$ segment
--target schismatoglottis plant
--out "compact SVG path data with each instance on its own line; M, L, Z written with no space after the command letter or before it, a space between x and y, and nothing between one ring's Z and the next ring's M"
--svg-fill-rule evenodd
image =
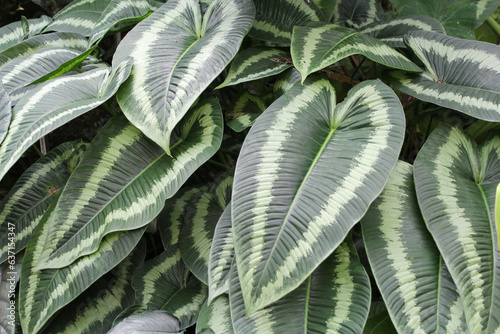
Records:
M43 0L10 7L0 17L0 333L258 333L368 333L500 333L500 26L497 22L499 0L167 0L91 0L57 1Z

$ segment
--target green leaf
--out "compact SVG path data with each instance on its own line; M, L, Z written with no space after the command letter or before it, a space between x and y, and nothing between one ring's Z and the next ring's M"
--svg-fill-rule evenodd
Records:
M348 235L346 242L341 243L332 255L327 258L300 286L268 307L249 316L245 316L245 307L235 263L231 269L230 288L230 300L231 314L235 333L288 333L292 328L294 333L349 333L356 334L361 332L368 316L371 298L371 290L368 276L359 259L353 242Z
M28 333L37 333L55 312L69 303L90 286L99 278L121 262L132 250L138 242L144 232L145 228L129 231L110 234L103 239L97 250L93 254L82 257L69 266L59 269L38 271L34 268L40 259L41 252L46 239L51 217L54 212L55 202L53 202L35 229L28 244L22 267L19 298L18 302L23 332Z
M0 145L4 139L7 134L11 119L12 114L11 111L11 107L12 103L8 93L6 90L4 85L0 79Z
M291 44L292 30L294 26L305 25L312 21L325 21L324 15L313 1L293 0L254 0L256 15L251 29L249 35L253 37L270 43L279 46L288 46Z
M497 237L497 243L499 252L500 250L500 182L499 185L497 187L496 197L495 212L495 225Z
M500 136L492 137L481 145L477 145L457 126L443 124L432 133L420 151L415 161L414 173L415 183L419 205L428 228L437 244L463 301L467 325L471 333L491 333L500 330L500 253L498 246L497 232L494 222L494 205L496 188L500 179Z
M302 75L302 82L310 74L335 63L342 59L354 54L359 54L363 55L371 60L389 67L401 69L413 72L421 72L421 69L410 61L405 57L380 41L373 37L359 33L351 29L331 24L317 23L313 25L305 27L298 26L294 27L292 39L291 52L294 65Z
M330 22L334 14L335 8L336 10L337 0L314 0L314 2L322 12L324 16L326 22Z
M268 77L278 74L293 66L289 52L283 51L279 49L262 47L257 47L255 48L250 48L238 53L232 62L227 76L222 84L216 88L220 88L238 84L241 83Z
M278 76L273 87L273 95L274 99L281 97L287 91L295 84L301 82L302 77L300 73L294 68L290 68Z
M443 26L437 21L431 17L419 15L408 15L410 16L405 16L394 18L389 21L381 22L377 22L364 26L360 31L360 32L374 37L392 47L406 47L403 40L403 36L409 32L421 30L426 31L434 31L440 33L445 33Z
M0 28L0 53L7 49L21 42L25 39L25 32L22 25L22 21L17 21L4 26ZM43 15L40 18L28 20L29 30L28 37L32 37L40 33L52 20L50 17Z
M1 321L0 324L0 332L3 334L12 334L16 333L17 308L15 304L16 299L19 296L15 292L16 287L21 275L21 268L23 260L23 255L19 255L17 256L12 256L9 261L0 266L0 317ZM15 301L13 305L11 301Z
M378 20L383 13L383 10L379 0L336 0L333 17L330 21L338 25L344 25L355 29L359 29Z
M414 74L398 71L391 71L388 76L394 87L406 94L413 96L421 100L456 110L476 118L491 121L500 121L500 47L489 43L474 41L469 41L432 32L411 32L405 36L405 42L423 63L426 70L420 74Z
M229 298L226 294L222 294L214 299L210 304L205 303L200 311L196 325L196 334L214 334L218 333L231 334L235 334L232 323L230 305Z
M150 138L170 154L171 136L172 131L198 97L205 89L221 72L235 55L243 38L250 28L254 15L253 7L250 0L215 0L203 16L197 0L170 0L127 34L118 47L113 59L113 65L130 59L133 65L131 76L120 89L117 95L117 100L127 118Z
M487 20L490 16L494 14L499 4L497 0L474 0L473 2L475 3L477 7L476 16L476 21L475 28L479 27L479 26Z
M417 333L466 333L464 310L455 285L448 272L437 247L426 227L418 206L413 179L413 169L411 165L400 161L395 167L383 192L372 204L361 222L367 255L376 281L394 324L400 333L406 332Z
M180 334L185 333L181 329L178 319L164 311L154 311L150 312L146 312L129 317L125 319L111 330L107 333L109 334L136 333L144 332L147 333Z
M236 258L246 310L249 315L281 298L302 283L321 262L329 256L341 242L355 223L363 216L368 206L382 190L396 162L402 145L405 122L402 107L395 93L380 81L366 81L353 88L343 102L335 107L335 91L326 79L308 80L304 85L296 84L283 96L274 102L258 119L245 139L236 167L232 201L232 219Z
M59 145L37 161L24 172L0 204L0 263L4 262L7 258L9 251L17 253L23 250L28 243L32 232L50 204L64 187L75 166L83 155L88 145L79 140ZM9 227L15 229L15 250L8 248L9 241L8 235Z
M251 126L267 107L267 103L259 96L251 94L249 91L244 91L233 100L227 108L226 113L226 120L227 124L233 131L238 132L244 131L246 129Z
M212 156L219 148L222 135L222 116L217 100L211 97L195 106L179 126L179 138L172 150L173 158L122 117L117 118L105 126L92 142L87 152L67 183L52 219L46 244L37 269L62 267L71 263L79 257L94 252L105 235L112 232L137 228L146 225L159 214L167 198L171 197L197 168ZM60 232L65 230L63 237Z
M37 87L28 94L13 108L12 119L8 133L0 147L0 179L31 145L40 138L62 125L102 104L115 94L120 84L126 79L130 72L130 63L124 63L113 70L106 68L96 69L80 74L57 78Z

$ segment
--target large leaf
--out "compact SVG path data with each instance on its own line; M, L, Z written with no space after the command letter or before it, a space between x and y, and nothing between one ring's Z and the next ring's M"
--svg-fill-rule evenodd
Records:
M41 32L52 20L50 17L44 15L39 18L27 20L29 30L27 34L23 26L21 21L14 22L4 26L0 28L0 52L1 52L23 41L27 37L32 37Z
M331 22L340 25L344 25L353 28L358 29L378 20L383 13L383 10L379 0L336 0L333 15Z
M50 204L64 187L67 180L88 146L81 141L76 141L59 145L37 161L24 172L0 204L0 264L7 259L9 239L7 233L9 227L15 229L15 250L10 250L17 253L23 250L29 241L32 232Z
M113 59L113 65L131 59L133 66L132 74L118 92L117 99L124 113L131 122L168 153L170 153L171 135L172 131L201 93L220 73L235 55L243 38L250 28L255 13L250 0L215 0L203 16L197 0L170 0L127 34L118 47Z
M294 26L301 25L305 25L312 21L324 21L324 15L313 1L293 0L253 0L256 10L256 14L250 34L252 37L266 41L279 46L289 46L291 42L292 30Z
M108 235L101 243L98 249L92 254L81 258L69 266L61 269L54 269L39 271L34 268L39 260L47 236L51 216L54 212L55 202L49 207L46 213L33 232L32 238L28 244L22 267L19 298L18 302L23 332L28 333L37 333L54 313L69 303L90 286L99 278L123 260L132 250L138 242L144 232L145 228L138 229L133 231L119 232Z
M164 205L166 199L172 196L195 170L215 153L220 145L222 134L222 115L216 99L209 99L202 102L192 109L179 128L179 138L172 150L173 159L122 116L107 124L95 138L65 187L50 224L49 233L38 268L59 268L69 264L79 257L94 252L105 235L112 232L137 228L145 225L157 216Z
M296 84L266 110L258 119L245 139L236 168L232 202L232 219L236 258L246 310L249 315L279 299L300 285L311 273L341 242L352 227L364 214L368 206L381 192L396 161L402 144L405 122L402 107L394 92L380 81L366 81L353 88L343 102L336 106L335 92L327 80L308 80L304 85Z
M16 287L19 280L20 279L23 256L17 256L12 255L9 259L9 261L0 266L0 333L5 334L12 334L16 333L16 319L18 314L16 310L16 299L18 295L16 293ZM14 231L9 233L15 233Z
M436 129L428 139L415 160L414 174L418 200L425 221L438 246L463 301L467 324L471 333L493 333L500 330L500 256L496 227L494 223L494 214L495 192L500 179L500 136L492 137L481 145L477 145L457 126L444 124Z
M264 333L345 333L360 334L368 316L371 298L371 290L368 276L360 262L353 243L349 236L346 241L339 245L335 252L322 263L299 287L266 308L257 312L250 316L246 316L242 293L235 264L231 269L230 288L230 300L231 314L235 333L259 334Z
M404 56L375 38L371 36L359 33L351 29L331 24L317 23L313 25L305 27L296 26L293 30L291 52L294 65L302 75L303 81L310 74L335 63L346 57L355 54L361 54L373 61L380 63L386 66L413 72L421 72L421 69L410 61Z
M100 105L113 96L122 82L126 79L130 72L130 64L123 63L112 71L108 68L97 69L76 75L58 78L38 87L25 96L12 110L12 119L7 136L0 147L0 180L9 169L34 142L48 133L78 116Z
M151 333L176 334L181 334L185 331L182 331L178 320L173 316L164 311L152 311L148 312L144 312L127 318L107 333L110 334L135 333L142 333L140 332Z
M426 227L418 206L413 179L413 167L405 162L398 162L383 192L372 204L366 215L361 219L364 240L369 261L376 281L394 324L400 333L462 333L467 331L462 303L458 295L457 289L448 272L437 247Z
M12 106L11 100L7 91L1 80L0 81L0 145L4 139L7 134L8 129L11 119L12 114L11 111L11 104Z
M489 121L500 121L500 47L489 43L476 41L469 41L432 32L425 32L411 32L405 36L405 42L425 65L425 71L420 74L414 74L398 71L392 71L389 75L391 81L397 89L416 98L465 113L473 117Z

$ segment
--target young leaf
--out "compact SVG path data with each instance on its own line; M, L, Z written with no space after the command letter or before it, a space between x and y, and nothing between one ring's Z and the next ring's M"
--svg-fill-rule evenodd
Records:
M22 21L17 21L4 26L0 28L0 53L7 49L21 42L25 39L25 34L22 25ZM28 37L32 37L40 33L52 20L50 17L43 15L40 18L28 20L29 30Z
M249 30L254 17L254 9L250 0L215 0L203 16L197 0L170 0L127 34L118 47L113 59L115 65L130 59L133 65L131 76L119 90L117 100L127 118L150 138L170 154L171 136L172 131L201 93L220 73L235 55L243 38Z
M254 95L247 91L244 91L241 95L237 96L228 107L226 113L226 121L228 126L235 132L240 132L253 125L255 121L262 113L266 109L267 105L262 97Z
M397 160L402 143L405 123L402 107L394 92L380 81L366 81L353 88L343 102L335 107L335 91L326 79L307 81L304 85L296 84L283 96L274 102L258 119L245 139L236 168L232 202L232 219L236 258L246 310L249 315L281 298L302 283L320 263L332 253L382 190Z
M294 68L290 68L278 76L274 84L273 89L273 98L276 99L282 96L289 89L295 84L301 82L302 77L300 73Z

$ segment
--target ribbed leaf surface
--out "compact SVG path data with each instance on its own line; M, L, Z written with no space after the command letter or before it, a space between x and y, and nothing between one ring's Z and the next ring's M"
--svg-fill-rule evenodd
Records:
M425 65L425 71L421 74L412 74L399 71L392 71L389 75L395 87L401 91L416 98L465 113L473 117L489 121L500 121L500 47L489 43L476 41L469 41L431 32L411 32L405 36L405 42Z
M340 25L344 25L353 28L358 29L379 19L384 14L379 0L337 0L335 3L334 13L331 22Z
M281 73L288 68L292 67L290 55L288 52L273 48L257 47L259 48L250 48L243 51L237 55L232 62L227 76L222 84L217 87L218 88L234 85L240 83L264 78Z
M493 137L480 146L476 145L459 127L445 124L437 128L428 139L416 158L414 170L418 201L428 228L432 234L446 263L452 277L456 284L464 305L466 319L470 333L493 333L500 330L500 256L496 228L494 222L495 191L500 180L500 136Z
M180 137L172 150L173 159L123 117L117 118L105 126L92 142L87 152L69 180L52 218L46 243L38 268L58 268L68 265L81 256L94 252L105 235L112 232L137 228L145 225L157 216L163 207L166 199L172 196L195 170L215 153L220 145L222 134L222 118L220 107L214 98L202 102L192 109L179 128Z
M324 261L299 287L268 307L255 313L248 317L246 316L242 293L235 264L231 269L230 286L230 300L231 314L235 333L309 333L324 334L346 333L360 334L367 318L371 299L371 290L368 276L360 262L353 243L349 236L344 243L340 244L333 254Z
M0 145L4 139L7 134L8 129L11 119L12 114L11 111L11 107L12 103L8 93L6 90L4 85L0 79Z
M232 199L232 219L236 257L246 309L249 315L279 299L294 289L307 278L316 267L339 245L353 225L363 216L368 206L381 192L396 161L401 147L405 122L402 108L394 92L380 81L366 81L353 88L342 103L335 107L335 91L326 79L307 81L304 85L296 84L282 97L277 100L260 116L245 139L237 164Z
M23 28L21 21L17 21L4 26L0 28L0 52L1 52L23 41L26 36L26 32ZM28 37L32 37L40 33L52 20L50 17L43 15L40 18L28 20L29 28Z
M228 296L225 293L216 298L209 304L205 303L200 311L196 327L196 334L212 334L216 333L235 334L232 323L230 304Z
M435 333L463 333L467 331L463 307L456 288L448 272L437 247L426 227L419 209L414 187L412 166L404 162L398 162L382 194L374 201L361 221L364 240L369 261L376 281L392 319L399 333L418 333L422 334Z
M140 314L134 315L124 320L107 333L109 334L138 333L144 332L147 333L177 334L185 333L181 329L179 322L175 317L163 311L154 311L150 312L144 312Z
M254 15L254 10L250 0L215 0L203 16L197 0L170 0L127 34L118 47L113 59L115 65L130 58L133 65L132 74L119 91L117 97L119 104L129 120L169 154L171 132L206 87L219 75L236 53L243 38L250 28Z
M12 119L7 136L0 147L0 180L9 169L33 143L48 133L78 116L100 105L113 96L122 82L126 79L130 72L130 64L124 63L112 71L108 68L96 69L80 74L57 78L38 87L25 96L12 110Z
M99 278L121 262L132 250L136 245L144 232L145 228L137 229L133 231L119 232L110 234L104 238L95 253L81 258L65 268L39 271L34 269L39 260L48 232L51 217L56 203L52 203L47 212L35 229L27 247L27 251L24 258L21 276L19 298L18 302L23 332L30 333L37 333L55 312L69 303L90 286Z
M10 227L15 229L15 249L9 249L16 253L22 251L28 243L32 232L50 204L64 187L68 178L83 155L88 145L80 141L76 141L59 145L37 161L24 172L0 204L0 264L7 259L9 239L6 233Z
M302 75L303 80L310 74L335 63L346 57L355 54L361 54L373 61L377 62L389 67L401 69L413 72L421 72L421 69L410 61L404 56L375 38L371 36L362 34L352 29L330 24L317 23L313 25L305 27L300 26L294 27L292 39L291 52L294 65Z
M23 258L22 255L12 256L10 263L6 262L0 266L0 332L3 334L16 334L16 317L18 313L15 304L11 304L11 301L18 297L17 292L13 298L12 294L16 292L14 290L20 278Z
M324 15L313 1L293 0L253 0L255 5L256 13L252 28L249 34L255 38L263 40L279 46L288 46L291 44L292 30L294 26L301 25L305 25L312 21L324 21Z

